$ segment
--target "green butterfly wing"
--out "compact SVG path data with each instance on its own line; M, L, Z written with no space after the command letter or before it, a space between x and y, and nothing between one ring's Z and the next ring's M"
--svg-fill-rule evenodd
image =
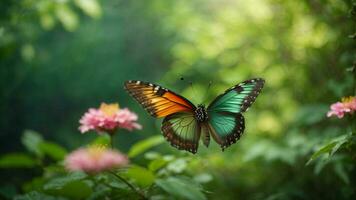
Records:
M213 112L215 113L210 113L210 118L208 126L210 127L210 134L217 143L221 146L222 150L223 150L239 140L244 131L245 127L245 123L244 118L241 113L237 113L221 112L223 113Z
M208 106L207 110L209 118L209 122L208 125L210 129L210 133L216 142L220 144L223 150L229 146L234 143L240 138L243 133L245 127L245 123L244 118L241 113L246 111L256 99L264 85L264 80L259 78L247 80L229 89L224 93L220 95Z
M193 113L189 112L180 112L169 115L163 120L161 129L166 140L170 142L172 146L180 150L184 150L188 151L192 153L196 153L198 148L199 141L201 130L201 128L198 123L197 123Z
M247 80L229 89L222 94L217 97L208 107L208 111L213 112L225 111L227 112L238 113L245 112L251 105L254 102L264 85L264 80L260 78L256 78L258 79L253 79Z

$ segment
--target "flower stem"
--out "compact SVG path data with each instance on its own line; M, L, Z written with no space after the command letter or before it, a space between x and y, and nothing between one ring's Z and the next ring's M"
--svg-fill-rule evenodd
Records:
M123 182L129 187L136 193L142 198L140 199L145 199L143 200L149 199L142 193L143 192L137 189L130 183L122 177L114 172L113 171L109 171L109 172L121 181Z

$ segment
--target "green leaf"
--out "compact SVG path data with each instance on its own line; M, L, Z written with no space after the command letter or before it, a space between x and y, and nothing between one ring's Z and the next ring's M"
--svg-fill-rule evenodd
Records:
M51 190L60 189L64 187L68 183L76 181L81 180L87 177L87 175L83 172L74 172L62 177L53 179L48 183L44 185L44 189L47 190Z
M89 197L92 193L91 185L89 182L81 180L77 180L75 181L69 182L59 189L54 189L56 190L50 189L52 190L47 190L47 193L58 196L62 196L67 197L71 199L85 199Z
M73 31L77 28L78 24L78 17L72 9L64 3L59 3L61 4L56 4L58 5L55 10L56 12L57 17L62 24L64 28L68 31Z
M42 136L38 133L34 131L30 130L26 130L23 134L21 140L23 144L27 149L29 151L40 157L42 156L42 153L39 147L39 144L44 141L43 140Z
M45 167L43 167L43 170L44 176L51 177L57 177L59 175L66 174L67 172L63 165L53 164L51 165L49 165Z
M117 182L117 180L113 181L109 182L109 184L107 184L113 188L118 189L129 189L127 185L125 183L121 182Z
M55 143L49 142L41 142L39 145L40 150L46 155L47 155L51 158L58 161L63 159L67 153L67 152L64 148L59 145Z
M166 179L157 179L155 182L158 186L171 195L176 196L177 198L193 200L205 200L206 198L204 194L202 192L200 185L196 184L194 184L194 181L189 179L174 177L169 177Z
M313 154L309 160L306 164L307 165L309 165L311 162L319 157L324 154L328 154L328 158L330 158L342 145L348 141L349 135L344 135L339 137L335 139L333 140L335 141L330 142L327 144L323 146Z
M323 155L319 158L321 161L322 162L317 162L315 163L314 172L316 175L320 174L321 171L326 167L330 160L329 160L326 158L324 158L328 156L325 154Z
M43 188L45 189L47 193L54 195L64 196L69 198L72 199L84 199L90 196L92 192L91 186L92 186L91 182L84 180L87 176L85 173L81 172L74 172L62 177L53 179L49 183L45 184Z
M42 177L37 177L35 178L34 178L30 181L25 183L24 185L23 183L22 189L24 192L28 192L36 190L41 190L43 186L45 183L45 179Z
M322 147L312 155L310 159L307 163L307 165L311 163L310 162L314 160L322 155L326 153L330 153L337 143L338 142L332 142L328 144L327 144Z
M94 18L97 18L101 16L101 8L99 4L96 0L75 0L76 5L82 9L86 14Z
M9 153L11 154L7 154L0 157L0 168L28 168L33 167L37 164L36 160L29 156L29 155L21 153Z
M87 200L100 200L105 199L105 197L109 194L111 190L110 187L101 184L97 186L91 195L91 196L88 197Z
M27 194L21 195L16 196L14 199L15 200L65 200L65 198L59 197L55 197L42 193L35 191L33 191Z
M160 153L152 151L149 151L145 153L144 156L145 159L152 160L157 159L162 157Z
M53 16L46 12L47 13L41 13L40 16L40 23L43 29L44 28L45 30L49 30L53 29L54 26L56 22Z
M177 173L181 173L186 169L187 165L187 161L185 159L181 158L180 158L168 164L167 169L172 172Z
M164 140L162 136L158 135L157 136L153 136L137 143L133 145L128 154L129 157L135 157L140 154L151 148L160 144L163 143Z
M213 181L213 178L211 174L205 173L201 173L203 174L199 174L195 176L194 175L194 180L199 183L207 183L211 181L212 179Z
M152 171L153 172L154 172L165 166L168 162L164 159L163 158L160 158L156 159L150 162L148 166L148 169Z
M128 170L126 174L127 177L132 179L139 185L143 187L147 187L153 184L155 177L155 175L149 170L145 168L138 166L135 165L128 169Z
M348 138L346 137L338 141L337 142L330 153L329 156L331 156L336 152L338 151L341 146L347 142L348 142Z
M343 163L336 163L334 167L334 169L336 173L339 177L344 183L349 184L350 182L350 178L349 180L348 174L345 169L343 165L341 164Z

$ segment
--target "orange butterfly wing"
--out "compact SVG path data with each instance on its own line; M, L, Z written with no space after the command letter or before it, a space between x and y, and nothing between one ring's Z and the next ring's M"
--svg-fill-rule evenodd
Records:
M189 101L183 97L167 89L155 84L139 81L127 81L124 85L129 94L134 98L154 117L164 117L174 113L181 112L192 112L195 110L195 106Z

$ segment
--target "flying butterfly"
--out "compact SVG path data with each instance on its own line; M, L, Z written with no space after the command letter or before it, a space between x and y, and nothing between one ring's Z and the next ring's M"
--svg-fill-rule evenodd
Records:
M220 145L223 150L239 140L245 129L245 121L242 113L246 111L256 99L264 85L265 81L260 78L255 78L240 83L227 90L222 94L216 97L207 108L202 103L196 106L187 99L176 93L158 85L141 81L126 81L124 85L129 94L140 103L147 112L154 117L159 118L164 117L161 128L163 134L166 139L173 146L180 150L185 150L195 154L198 148L200 138L205 146L208 147L210 142L210 135Z

